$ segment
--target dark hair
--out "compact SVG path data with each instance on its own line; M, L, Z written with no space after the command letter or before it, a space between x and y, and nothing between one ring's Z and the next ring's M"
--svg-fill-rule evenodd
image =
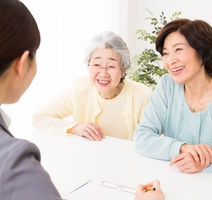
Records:
M31 13L28 9L23 3L18 0L0 0L0 76L9 68L14 59L18 57L24 53L27 49L29 52L29 59L33 59L37 49L39 48L40 42L40 33L35 20Z
M156 40L156 50L162 55L163 51L164 41L167 36L171 33L176 31L180 33L184 36L191 47L195 49L198 55L201 59L202 61L202 65L204 65L206 73L208 76L212 77L212 27L206 22L202 20L192 20L194 21L187 19L176 19L166 24L159 33Z

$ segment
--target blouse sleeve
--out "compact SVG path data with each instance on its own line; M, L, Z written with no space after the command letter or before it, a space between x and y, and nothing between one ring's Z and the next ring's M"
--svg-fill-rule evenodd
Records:
M73 127L73 126L77 124L75 123L71 120L65 120L65 118L73 115L73 105L72 98L73 94L72 87L71 87L57 95L53 100L47 103L39 110L33 114L32 121L32 125L34 128L38 128L42 130L55 133L66 134L66 130Z
M174 156L179 154L179 150L183 142L180 142L170 137L163 136L163 131L165 126L167 110L169 106L169 99L171 96L173 84L174 84L169 75L167 74L162 77L159 82L152 95L149 103L145 110L144 114L141 121L138 125L134 133L134 145L136 152L142 155L158 159L166 160L170 160Z

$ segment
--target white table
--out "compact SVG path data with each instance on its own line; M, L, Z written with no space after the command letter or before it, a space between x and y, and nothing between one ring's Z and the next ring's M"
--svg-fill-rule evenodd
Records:
M131 141L108 137L101 141L92 141L75 135L67 136L58 135L40 131L34 131L27 136L27 139L35 143L40 148L42 163L44 167L49 173L54 183L63 197L65 195L84 182L91 179L102 180L108 181L135 188L140 183L146 183L155 179L160 179L162 188L166 195L166 200L212 200L212 174L210 173L185 174L179 171L176 166L169 167L169 162L147 158L137 154L133 148L133 142Z

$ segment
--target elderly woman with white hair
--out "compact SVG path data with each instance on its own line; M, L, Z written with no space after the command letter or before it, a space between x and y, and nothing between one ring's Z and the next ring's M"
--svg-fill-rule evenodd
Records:
M33 127L56 133L65 134L76 134L87 138L91 140L101 140L106 136L110 136L124 139L133 140L133 133L143 114L144 109L148 103L152 92L148 87L140 83L125 79L126 72L130 66L130 54L127 46L120 36L110 31L108 31L94 37L89 43L86 49L85 56L85 61L88 68L88 77L82 77L77 79L73 85L61 93L54 99L43 106L33 115L32 123ZM71 116L73 117L71 121L64 118Z

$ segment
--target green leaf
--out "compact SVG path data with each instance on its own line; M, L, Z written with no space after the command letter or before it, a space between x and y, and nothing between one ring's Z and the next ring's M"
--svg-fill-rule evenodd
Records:
M144 51L139 54L135 55L132 59L130 68L127 73L127 76L131 79L137 82L140 82L154 89L160 77L167 73L168 73L167 70L162 67L161 68L161 63L162 59L160 54L153 49L145 49ZM136 31L137 36L138 34L138 39L149 43L150 44L155 44L156 38L158 33L162 28L168 22L164 12L162 11L158 18L155 17L151 11L146 8L144 8L150 15L150 17L146 17L145 20L149 20L150 22L150 26L154 29L150 33L143 29L140 29ZM170 20L178 19L181 14L181 12L175 12L171 15Z

